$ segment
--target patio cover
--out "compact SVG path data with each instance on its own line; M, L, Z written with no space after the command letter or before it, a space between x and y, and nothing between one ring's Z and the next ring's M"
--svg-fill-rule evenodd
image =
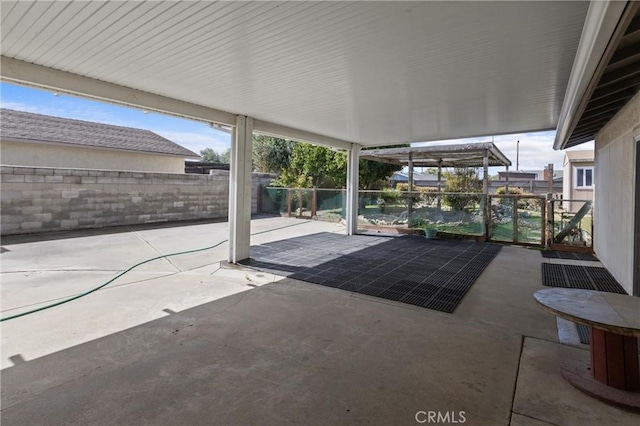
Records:
M251 116L255 131L348 149L350 143L371 146L553 129L556 125L565 90L589 6L589 2L476 2L322 1L288 2L193 2L81 1L59 2L3 1L0 10L2 21L2 80L23 83L130 105L150 111L159 111L235 127L235 115Z
M607 38L609 10L624 2L395 2L312 2L116 2L57 2L3 1L0 5L2 25L0 76L3 80L233 127L230 179L230 260L234 262L249 257L251 170L251 136L254 131L348 150L347 233L357 233L358 157L362 146L376 146L553 129L558 121L570 74L581 67L574 54L592 32L600 39Z
M406 166L412 161L413 167L483 167L485 151L488 155L488 166L510 166L511 162L491 141L483 143L458 144L435 146L413 147L367 150L361 151L360 158L370 160Z

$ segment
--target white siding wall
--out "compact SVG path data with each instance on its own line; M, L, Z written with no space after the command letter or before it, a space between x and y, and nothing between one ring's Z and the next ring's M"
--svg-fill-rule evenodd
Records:
M640 135L640 92L596 135L595 142L596 157L595 186L594 249L600 260L631 295L633 286L634 214L635 202L634 198L635 178L635 136Z
M9 141L3 141L0 145L0 163L4 165L35 167L48 167L78 169L110 170L167 173L184 173L184 158L178 157L101 149L34 143L27 142L21 143Z

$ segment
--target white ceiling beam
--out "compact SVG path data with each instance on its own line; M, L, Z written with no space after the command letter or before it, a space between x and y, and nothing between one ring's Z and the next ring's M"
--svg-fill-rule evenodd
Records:
M290 139L298 141L321 145L335 148L348 150L352 148L352 143L338 139L336 139L310 132L259 120L254 120L254 131L263 134L275 137Z
M564 148L580 117L581 113L580 108L583 97L587 94L588 88L602 58L627 4L625 1L606 0L608 1L594 1L590 3L568 84L560 114L553 149L558 150Z
M60 92L143 109L211 123L217 123L225 125L235 125L236 115L231 113L218 110L118 85L87 77L2 56L0 60L0 79L4 81L43 88Z

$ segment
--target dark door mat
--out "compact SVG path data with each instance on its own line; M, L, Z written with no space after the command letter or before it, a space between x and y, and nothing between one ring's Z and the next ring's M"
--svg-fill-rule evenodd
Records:
M544 286L571 288L601 291L622 294L627 294L623 288L607 270L603 267L592 267L571 265L542 263L542 282Z
M251 259L241 263L258 269L295 279L423 307L449 313L453 312L471 286L501 249L500 245L477 243L468 241L430 240L414 236L402 236L390 237L357 235L349 236L330 233L320 233L251 247Z
M540 252L543 257L548 258L554 258L575 260L598 261L596 257L591 254L583 253L578 253L557 251L549 250L542 250Z
M581 324L576 324L576 326L578 333L579 339L582 344L590 344L590 329L588 326Z

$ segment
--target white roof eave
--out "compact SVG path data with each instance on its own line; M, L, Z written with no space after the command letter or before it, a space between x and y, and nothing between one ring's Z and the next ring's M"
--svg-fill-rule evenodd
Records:
M573 130L577 124L581 114L580 105L590 86L597 68L627 4L627 1L607 0L590 2L590 4L567 87L559 118L556 135L553 147L556 150L564 149Z

